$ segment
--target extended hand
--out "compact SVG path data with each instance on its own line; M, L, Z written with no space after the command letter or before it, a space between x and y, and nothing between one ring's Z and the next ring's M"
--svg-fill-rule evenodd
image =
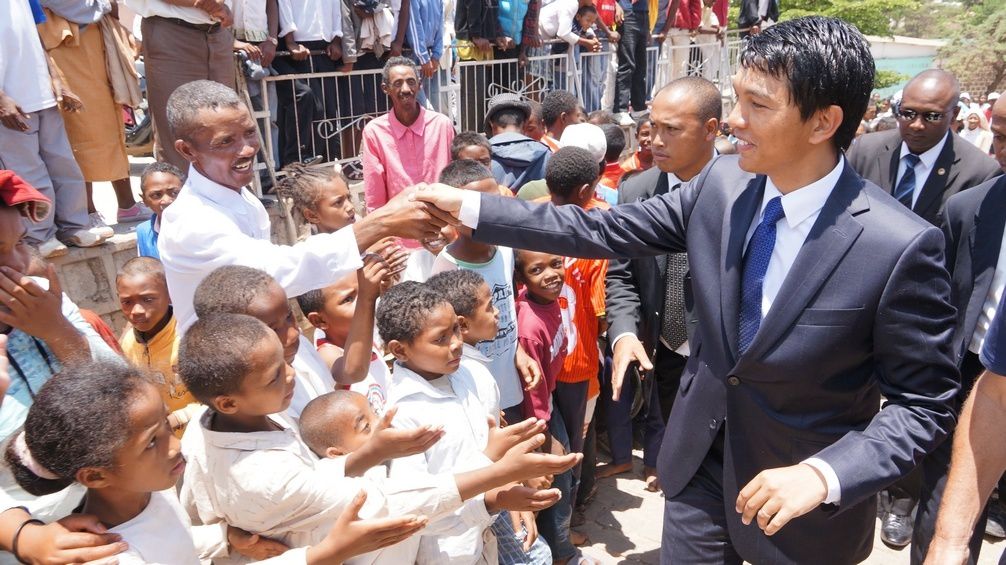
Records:
M419 201L428 203L456 219L459 215L465 191L463 190L439 183L434 184L420 185L413 194L413 199ZM455 220L454 225L460 225Z
M520 482L544 475L557 475L573 467L582 460L582 453L572 453L564 455L555 455L540 453L535 451L545 443L545 435L538 434L519 444L507 452L499 463L506 468L511 482Z
M24 528L19 539L19 555L26 562L52 565L86 563L116 563L114 556L128 549L128 544L122 541L120 535L109 533L95 516L74 514L55 522L45 525L29 525Z
M497 426L495 419L488 417L489 433L487 445L484 451L485 455L493 461L498 461L512 448L536 435L545 431L546 421L532 418L501 428Z
M769 536L775 534L791 520L807 513L820 505L827 497L827 487L824 477L815 469L809 465L803 463L791 466L762 471L740 491L736 504L736 511L742 514L742 522L748 526L756 516L759 527Z
M425 516L408 515L397 517L373 519L361 519L358 514L367 498L366 491L361 491L341 514L323 541L308 550L307 561L308 565L330 564L335 565L356 556L396 544L415 534L427 524L428 520Z
M559 489L536 490L519 484L511 484L487 492L485 496L485 502L488 512L493 513L502 510L506 510L518 512L536 512L550 507L560 500L561 496Z
M393 428L391 423L397 411L397 407L393 406L386 410L379 422L376 429L368 442L378 457L378 463L391 459L412 455L425 452L445 434L442 426L423 426L409 429Z
M227 539L230 546L233 550L242 555L256 561L260 561L283 554L290 548L280 542L254 534L252 534L241 529L228 525L227 530Z
M612 389L612 397L616 402L619 398L626 371L632 362L638 362L642 370L651 371L653 366L646 353L644 346L635 335L627 334L617 340L613 348Z

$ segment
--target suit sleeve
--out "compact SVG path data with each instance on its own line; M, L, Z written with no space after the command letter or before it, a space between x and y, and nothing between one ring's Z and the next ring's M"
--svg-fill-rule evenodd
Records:
M942 214L941 229L943 233L945 242L945 265L952 279L956 265L957 247L959 241L961 226L960 221L955 221L955 218L959 218L959 215L954 213L957 208L953 199L950 199Z
M486 194L482 195L477 229L472 233L476 240L522 249L553 253L569 257L603 259L614 259L622 257L641 257L686 251L685 235L688 217L707 175L714 167L709 165L695 184L690 183L679 190L637 202L615 206L608 211L596 209L586 211L575 205L555 206L548 204L538 204Z
M841 485L841 505L847 509L865 500L909 472L950 433L956 422L956 412L952 405L959 388L959 372L953 360L952 345L955 311L950 301L950 280L943 263L943 236L935 227L924 231L904 250L880 299L873 331L874 354L876 361L876 375L886 403L864 430L851 432L815 456L834 468Z
M626 333L637 334L641 318L640 311L641 306L640 297L640 290L632 270L631 259L625 258L618 258L609 260L605 282L605 291L606 313L608 324L608 334L611 339ZM623 186L619 193L619 204L626 202L628 186Z

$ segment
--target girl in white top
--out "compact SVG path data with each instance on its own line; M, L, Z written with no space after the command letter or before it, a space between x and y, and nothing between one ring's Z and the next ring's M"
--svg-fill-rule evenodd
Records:
M287 551L282 544L252 536L223 524L193 527L179 502L174 488L186 466L179 441L171 432L165 407L156 388L139 370L115 363L99 362L68 369L55 376L38 392L23 429L7 447L5 458L19 484L28 492L38 495L56 492L77 481L87 488L81 511L95 516L130 545L127 552L115 556L120 564L161 563L175 565L198 565L201 559L226 558L229 548L272 565L337 564L350 557L403 540L425 525L425 520L413 516L353 524L354 528L347 527L363 504L364 497L358 497L337 522L325 540L315 546Z

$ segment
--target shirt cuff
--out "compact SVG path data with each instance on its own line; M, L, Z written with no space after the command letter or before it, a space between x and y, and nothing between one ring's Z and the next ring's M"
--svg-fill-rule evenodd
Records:
M624 332L620 334L619 334L613 338L610 342L612 349L616 345L619 340L626 336L632 335L636 335L632 332Z
M458 219L466 226L472 229L477 229L479 221L481 198L481 193L472 191L465 190L462 199L462 203L459 212Z
M831 465L818 458L812 457L801 462L812 467L822 474L825 480L827 489L827 494L823 504L839 504L841 496L841 489L839 479Z

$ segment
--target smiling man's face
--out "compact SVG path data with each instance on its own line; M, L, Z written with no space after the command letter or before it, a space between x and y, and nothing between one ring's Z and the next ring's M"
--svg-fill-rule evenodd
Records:
M241 105L233 107L222 107L215 109L202 109L196 119L198 126L194 128L189 139L181 139L176 142L176 149L192 163L205 176L211 180L227 187L237 190L251 183L254 176L253 160L260 147L258 136L254 122L246 107Z

